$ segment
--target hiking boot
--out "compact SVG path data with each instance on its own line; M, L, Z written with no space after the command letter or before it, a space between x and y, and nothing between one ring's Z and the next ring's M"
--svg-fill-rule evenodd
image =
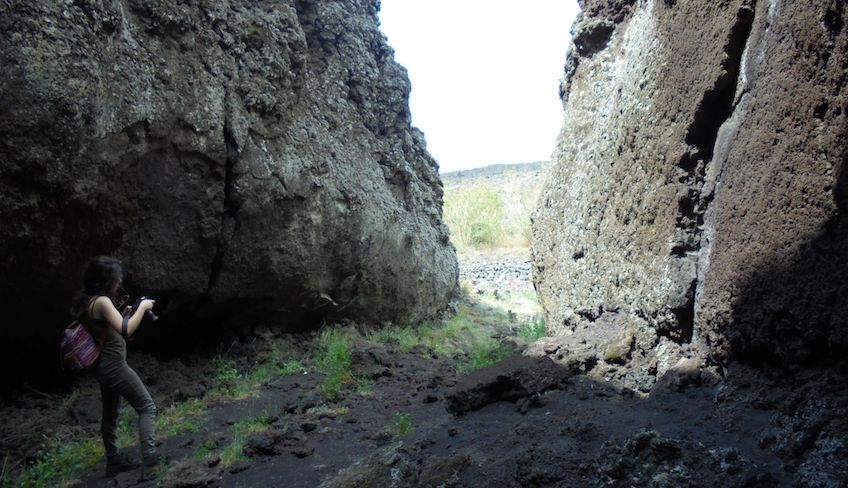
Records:
M112 456L107 456L106 465L106 477L113 477L122 472L129 471L139 466L138 464L132 461L128 455L122 453Z

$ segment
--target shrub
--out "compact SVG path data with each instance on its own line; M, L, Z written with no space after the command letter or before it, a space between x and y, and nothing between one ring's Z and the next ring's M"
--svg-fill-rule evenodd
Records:
M505 229L503 223L503 216L504 204L500 195L485 183L479 183L472 186L455 188L445 193L444 204L444 217L451 231L453 242L459 246L474 246L478 247L499 245L505 241Z

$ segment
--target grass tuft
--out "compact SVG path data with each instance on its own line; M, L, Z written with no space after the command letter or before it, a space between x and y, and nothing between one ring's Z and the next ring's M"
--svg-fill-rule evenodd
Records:
M410 414L401 412L395 412L393 419L393 428L394 432L397 437L402 437L408 435L412 430L412 419Z
M251 434L265 431L269 428L267 415L263 414L256 417L241 419L234 424L231 429L232 440L224 449L220 455L222 463L225 467L229 466L238 461L245 461L248 459L244 452L245 443L248 436Z
M206 440L199 446L194 454L195 458L202 459L213 455L216 448L216 443L212 440Z
M518 330L518 338L527 343L532 343L545 336L547 332L544 318L541 318L533 322L524 323Z
M373 394L374 388L374 384L373 380L363 376L357 376L355 379L355 391L359 394L363 396L369 396Z
M457 365L457 371L464 374L468 374L474 371L488 367L509 356L513 353L510 347L498 341L488 338L489 339L478 340L473 343L467 359Z
M157 434L163 437L170 437L190 433L198 432L201 428L200 420L197 418L203 413L205 406L201 399L192 399L187 401L175 404L160 410L157 416L155 425Z
M17 485L24 488L33 488L47 486L66 486L76 481L81 473L92 468L103 455L104 451L99 439L92 438L74 442L57 443L43 453L33 462L25 467L18 479Z
M316 366L326 374L325 379L321 389L332 402L338 398L342 386L354 380L351 368L351 347L349 337L337 329L324 329L319 338L315 361Z
M282 364L279 368L279 376L287 376L295 374L299 374L305 372L306 370L300 361L296 360L289 360Z

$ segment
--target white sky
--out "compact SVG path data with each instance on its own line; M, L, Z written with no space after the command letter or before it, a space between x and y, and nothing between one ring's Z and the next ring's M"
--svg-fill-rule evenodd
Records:
M396 53L396 59L408 69L412 87L410 102L413 124L425 133L429 151L439 161L441 173L499 163L520 163L550 159L562 121L562 106L557 95L572 23L579 9L575 0L381 0L381 28Z

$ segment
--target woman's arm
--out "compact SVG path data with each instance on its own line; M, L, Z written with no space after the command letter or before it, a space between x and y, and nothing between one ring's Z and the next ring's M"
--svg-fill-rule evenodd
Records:
M108 324L120 334L121 333L123 317L115 307L111 300L108 297L102 296L95 301L91 317L104 319ZM146 311L152 309L154 302L153 300L144 300L130 317L127 324L127 337L132 336L140 324Z

